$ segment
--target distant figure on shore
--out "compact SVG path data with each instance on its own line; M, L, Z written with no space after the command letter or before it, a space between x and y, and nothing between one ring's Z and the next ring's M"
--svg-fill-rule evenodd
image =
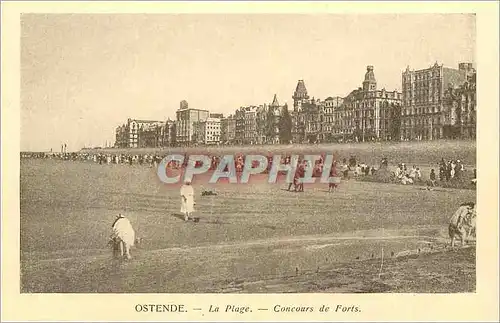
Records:
M435 187L436 185L436 177L435 170L433 169L431 169L430 178L430 186Z
M422 181L422 175L421 171L419 167L416 168L415 177L415 181L419 181L418 182Z
M334 178L332 182L329 182L328 192L329 191L330 193L333 189L334 192L337 188L340 181L340 179L338 176L336 168L336 162L334 162L330 171L330 177L332 177Z
M189 216L194 212L194 190L189 180L187 180L180 190L181 200L181 212L184 216L184 220L187 221L189 220Z
M304 184L302 181L304 178L306 170L306 161L303 161L303 162L299 164L294 178L295 190L295 192L304 192Z
M380 168L383 169L387 169L388 167L388 159L385 157L383 157L381 161Z

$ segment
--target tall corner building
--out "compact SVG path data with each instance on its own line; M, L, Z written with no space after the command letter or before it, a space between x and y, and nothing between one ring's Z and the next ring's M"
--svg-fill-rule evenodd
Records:
M236 131L236 121L235 116L231 114L227 117L221 119L221 123L220 127L221 129L220 140L222 144L234 144Z
M299 79L297 85L292 97L293 101L293 109L290 113L292 121L292 143L299 143L304 142L306 135L305 133L306 125L305 126L306 120L305 111L303 111L303 106L310 102L308 93L305 84L304 80Z
M362 86L352 91L344 98L343 103L340 108L335 111L335 125L333 129L335 137L339 137L343 140L368 141L379 140L393 140L399 137L399 111L401 103L402 94L396 90L390 91L384 88L378 89L373 66L367 65Z
M188 146L194 143L193 137L194 131L194 124L198 122L202 122L206 121L209 117L209 111L207 110L189 108L188 102L184 100L180 102L180 106L176 113L176 140L179 145L184 146Z
M308 102L309 98L305 84L304 80L298 80L298 82L296 88L292 97L294 104L294 111L296 112L301 110L302 103Z
M415 70L410 70L409 66L402 74L402 84L403 102L401 112L401 140L430 140L450 138L458 138L456 128L461 128L460 121L454 117L456 114L456 108L453 103L449 102L447 93L456 92L456 90L464 86L471 77L476 73L471 63L460 63L458 69L448 68L436 63L427 69ZM455 102L459 108L464 110L464 114L468 115L475 111L475 96L473 97L474 102L467 102L468 108L460 102Z

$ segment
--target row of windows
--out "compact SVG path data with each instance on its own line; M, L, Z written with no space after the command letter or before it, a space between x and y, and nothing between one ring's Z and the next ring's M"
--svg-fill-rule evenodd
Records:
M433 89L438 90L441 88L441 83L437 81L429 81L431 82L419 83L414 83L410 85L409 84L405 85L403 85L402 89L403 93L409 91L416 91L424 89L429 89L429 88Z
M348 129L339 130L335 130L334 133L337 134L349 134L353 133L353 129L351 128L346 128Z
M403 82L407 82L423 80L427 80L433 78L439 78L440 76L440 71L438 70L433 70L435 71L430 71L422 73L406 75L403 76Z
M433 125L440 125L442 122L444 125L444 117L432 117L434 118L412 119L404 119L401 121L401 125L404 126L416 126L423 125L427 126L432 124Z
M403 116L408 115L415 115L433 113L437 113L441 111L441 110L440 106L432 106L428 107L417 107L402 109L402 114Z
M408 92L404 94L403 100L414 99L418 99L435 97L438 98L441 96L441 92L439 91L435 91L421 90L423 91L414 92L412 93Z
M439 98L440 97L436 97L432 96L434 97L426 97L428 98L420 97L412 100L408 99L405 99L404 101L404 105L420 104L425 103L436 103L440 101Z
M374 125L374 121L372 120L367 120L363 123L362 123L354 121L347 121L341 122L335 126L339 126L341 127L350 125L359 124L364 124L365 126L369 125L372 126Z
M364 97L367 98L400 98L401 93L387 92L383 93L378 91L376 92L370 92L366 93Z
M405 90L403 92L403 99L410 97L431 96L440 96L441 94L441 89L439 88L430 88L432 89L426 88L421 88L423 89Z

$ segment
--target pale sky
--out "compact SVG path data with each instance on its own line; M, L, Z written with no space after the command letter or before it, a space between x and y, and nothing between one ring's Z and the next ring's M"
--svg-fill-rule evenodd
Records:
M174 119L181 100L187 100L190 107L228 114L241 106L270 103L276 92L280 103L292 103L292 94L299 79L304 79L309 95L323 99L329 96L344 96L361 85L367 65L373 65L378 87L390 90L401 89L401 74L408 64L413 69L427 68L437 62L457 69L459 62L475 62L476 35L474 15L449 14L441 15L165 15L140 14L58 15L23 15L21 25L21 150L59 151L62 143L67 143L69 152L87 146L102 146L107 141L113 143L115 128L129 118L163 120Z

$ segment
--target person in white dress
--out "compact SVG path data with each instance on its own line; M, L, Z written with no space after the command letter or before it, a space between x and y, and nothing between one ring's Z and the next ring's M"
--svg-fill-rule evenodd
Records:
M181 211L184 215L184 220L187 221L189 220L189 216L194 212L194 190L190 182L191 181L186 181L184 185L183 184L180 190L181 200Z

